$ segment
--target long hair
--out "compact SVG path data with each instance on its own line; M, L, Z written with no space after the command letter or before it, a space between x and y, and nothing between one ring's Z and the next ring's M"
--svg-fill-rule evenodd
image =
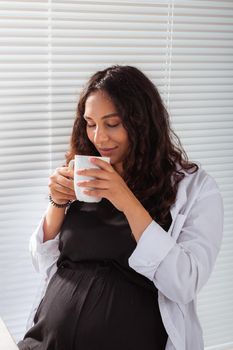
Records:
M95 147L90 141L87 136L86 129L86 122L83 116L85 112L85 104L88 97L91 93L100 90L104 92L108 95L115 106L125 128L128 134L130 146L129 152L123 162L123 172L122 176L130 189L138 199L156 220L156 221L162 225L166 222L171 205L175 202L178 185L185 175L182 170L193 173L198 170L198 166L194 163L189 162L187 155L184 150L178 137L170 127L169 116L158 91L154 84L137 68L130 66L123 66L115 65L94 74L89 80L81 93L77 108L76 118L74 122L70 143L70 148L66 155L66 159L67 163L77 154L101 156Z

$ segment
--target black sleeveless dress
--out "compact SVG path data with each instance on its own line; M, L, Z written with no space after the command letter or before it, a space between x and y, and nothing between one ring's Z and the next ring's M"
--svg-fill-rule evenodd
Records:
M167 334L162 322L157 299L157 290L152 281L132 269L128 264L128 259L134 250L137 244L124 214L116 209L108 200L103 198L100 203L86 203L77 201L73 202L67 212L61 229L59 245L60 256L57 262L58 269L49 282L45 295L41 301L34 318L34 325L26 334L24 338L18 345L20 350L161 350L166 348ZM167 231L171 223L171 215L164 229Z

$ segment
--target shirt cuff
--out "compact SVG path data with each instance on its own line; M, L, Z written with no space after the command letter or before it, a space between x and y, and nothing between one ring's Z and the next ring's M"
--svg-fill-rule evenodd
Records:
M31 252L35 251L40 254L58 255L57 254L57 252L59 240L59 234L56 235L54 239L48 240L45 242L43 242L44 236L43 224L44 224L45 217L49 208L49 206L46 211L32 235L30 239L29 246L29 248Z
M31 256L33 265L36 271L42 274L47 274L49 270L55 263L59 255L59 239L60 233L53 239L43 242L44 234L43 225L47 211L46 211L32 235L29 242L29 249Z
M129 266L152 281L154 277L156 271L159 265L176 243L174 239L158 224L153 220L147 227L143 233L138 241L135 249L131 255L128 260Z

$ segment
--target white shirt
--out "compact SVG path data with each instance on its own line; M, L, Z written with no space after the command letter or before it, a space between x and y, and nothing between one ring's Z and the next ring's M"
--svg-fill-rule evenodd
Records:
M221 245L223 228L223 204L219 189L214 179L201 168L194 174L185 173L185 177L179 184L175 203L171 206L172 223L167 233L153 220L142 234L133 253L128 260L129 266L141 274L153 281L158 290L158 301L162 319L168 335L166 350L203 350L204 346L201 326L198 319L196 309L196 300L197 294L207 281L213 269ZM28 321L28 327L31 326L34 314L38 306L38 302L44 295L48 282L57 269L56 262L59 256L58 244L59 240L59 234L53 239L43 243L43 216L37 228L32 235L30 241L30 250L34 267L37 271L41 273L45 282L41 289Z

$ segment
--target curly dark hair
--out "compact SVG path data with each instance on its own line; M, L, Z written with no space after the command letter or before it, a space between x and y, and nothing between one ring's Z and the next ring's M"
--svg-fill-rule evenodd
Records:
M184 150L178 137L170 127L169 116L158 91L154 84L137 68L130 66L123 66L115 65L101 71L96 72L89 80L81 93L77 108L77 114L74 122L72 134L70 142L70 149L66 154L66 159L67 165L75 154L101 156L87 136L86 129L86 122L83 117L85 110L85 104L89 95L95 91L100 90L107 94L115 106L125 128L128 134L129 141L131 146L129 152L123 163L123 172L122 176L125 181L134 194L138 199L156 220L161 225L165 224L168 217L171 205L175 202L178 185L185 175L183 171L193 173L198 170L197 164L189 162L187 155Z

